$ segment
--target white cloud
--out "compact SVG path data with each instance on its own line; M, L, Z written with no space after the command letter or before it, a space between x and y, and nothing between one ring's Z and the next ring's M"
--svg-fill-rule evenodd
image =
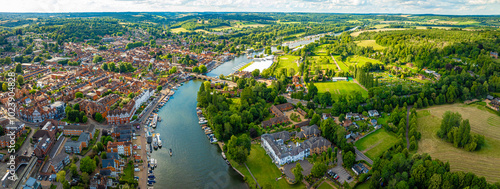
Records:
M77 0L47 0L43 1L39 0L9 0L0 6L0 12L110 12L133 11L139 12L148 11L171 12L225 11L233 12L321 12L344 13L412 13L419 14L423 13L446 14L499 14L500 6L500 0Z

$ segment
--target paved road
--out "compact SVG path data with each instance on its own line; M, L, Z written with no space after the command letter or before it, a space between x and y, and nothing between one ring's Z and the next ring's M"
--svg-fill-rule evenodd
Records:
M339 71L342 71L340 67L333 56L332 54L331 57L334 61L337 66Z
M354 146L356 155L356 161L363 160L364 160L370 164L371 165L373 165L373 161L365 155L355 147Z

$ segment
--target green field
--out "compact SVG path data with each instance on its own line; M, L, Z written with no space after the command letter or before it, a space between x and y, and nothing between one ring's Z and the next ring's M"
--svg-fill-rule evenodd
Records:
M326 44L325 44L314 48L313 53L318 56L327 56L326 49L325 51Z
M311 71L314 70L315 67L318 66L323 70L328 68L328 69L332 70L332 69L337 71L338 69L333 60L330 56L308 56L307 58L309 62L309 67Z
M276 69L276 71L280 71L283 67L284 68L287 70L288 70L291 68L293 68L298 74L298 69L297 62L300 58L300 56L289 55L285 55L279 57L278 65Z
M335 187L333 187L325 181L326 182L324 182L316 189L331 189Z
M500 116L494 114L483 106L477 105L451 104L453 105L446 105L436 106L418 111L418 129L422 134L422 138L419 142L418 154L427 153L434 158L439 159L444 162L448 161L450 163L451 171L457 171L472 172L480 176L484 176L488 182L496 182L500 180L500 151L500 124ZM443 113L449 110L460 113L463 119L469 119L472 133L480 134L485 136L486 143L480 151L470 152L459 148L455 148L452 143L449 143L437 137L436 133L439 129Z
M342 71L347 72L349 71L349 67L341 60L340 55L336 55L332 56L334 57L339 66L341 70Z
M252 144L251 151L246 163L248 167L257 180L260 186L267 188L267 186L271 186L273 188L304 188L305 186L301 183L293 185L288 184L285 179L275 180L283 174L281 172L271 160L271 159L266 153L264 149L258 144ZM244 165L239 165L235 162L231 160L231 164L237 169L244 174L248 184L251 186L255 186L255 182L250 174Z
M380 64L382 63L378 60L372 59L366 57L355 55L354 55L346 58L345 64L349 66L350 65L362 66L369 62L373 64L377 63Z
M370 188L369 185L370 187L370 182L368 181L365 182L356 186L355 189L369 189Z
M327 91L331 93L333 99L335 99L341 94L350 94L354 91L360 91L363 96L364 97L368 97L368 92L362 88L357 84L353 82L343 81L340 81L336 82L322 82L314 83L314 85L318 88L318 92L321 93L327 92Z
M376 159L375 158L380 156L386 151L396 144L397 142L397 137L383 129L378 129L378 130L359 140L355 143L355 146L367 156L372 159Z
M365 47L369 47L369 46L373 47L374 50L382 50L386 47L380 46L382 45L377 44L375 40L363 40L361 41L355 41L355 42L358 46Z

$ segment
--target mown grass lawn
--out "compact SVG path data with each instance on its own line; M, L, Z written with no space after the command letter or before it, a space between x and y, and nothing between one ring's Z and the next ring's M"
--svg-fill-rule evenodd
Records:
M251 151L246 163L248 167L257 180L260 186L267 188L269 185L273 188L304 188L305 186L301 183L296 184L292 185L288 184L285 179L281 179L276 182L276 178L281 177L282 173L272 161L270 157L266 153L264 149L258 144L252 144ZM255 186L255 182L250 174L244 165L239 165L235 162L231 160L231 164L237 169L244 174L246 179L249 186Z
M369 185L371 185L369 183L371 182L367 181L363 183L356 186L355 189L369 189Z
M318 92L320 93L324 93L328 91L332 96L332 98L337 99L339 95L344 94L350 94L355 91L359 91L362 95L364 97L368 97L368 92L362 88L357 84L353 82L343 81L338 81L336 82L322 82L314 83L314 85L318 88Z
M366 155L373 160L381 155L386 151L397 143L397 137L390 133L385 130L386 129L381 128L365 137L359 140L355 143L355 146Z
M276 71L280 71L283 67L284 68L288 71L291 67L292 68L296 71L297 74L298 70L297 62L300 58L300 56L289 55L285 55L279 57L278 65L276 69Z
M333 187L329 184L327 182L323 182L317 189L330 189L335 188Z
M309 67L312 71L317 66L318 66L322 69L320 70L328 69L338 71L338 69L333 60L330 56L308 56L307 58L309 62Z
M484 176L488 182L496 182L500 180L500 149L500 121L500 116L496 115L489 111L483 106L477 105L466 105L457 103L457 104L434 106L417 112L418 131L422 133L422 137L419 142L417 154L428 153L434 158L439 159L444 162L448 161L450 164L451 171L457 171L472 172L480 176ZM471 127L471 133L484 135L486 143L479 151L470 152L460 148L455 148L452 143L449 143L437 137L436 134L440 127L442 116L446 111L460 112L463 119L469 119Z
M349 67L341 60L340 55L335 55L333 56L336 61L338 64L341 70L342 71L347 72L349 71Z
M382 45L377 44L375 40L362 40L360 41L355 41L355 42L358 46L365 47L373 47L374 50L382 50L386 47L380 46Z

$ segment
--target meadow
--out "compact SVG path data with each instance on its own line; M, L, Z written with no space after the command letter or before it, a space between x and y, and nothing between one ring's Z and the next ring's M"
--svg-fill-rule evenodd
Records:
M322 82L314 83L314 84L318 89L318 93L323 93L327 92L327 91L331 93L333 99L337 99L340 94L349 94L355 91L356 91L360 92L363 96L364 97L368 97L368 92L359 86L358 84L351 81L339 81L335 82Z
M484 176L488 182L498 182L500 178L500 149L500 123L500 116L494 114L483 106L477 105L466 105L458 104L436 106L418 111L418 129L422 134L422 138L419 142L418 154L427 153L434 158L439 159L444 162L448 161L450 163L451 171L457 171L472 172L480 176ZM486 144L478 151L470 152L459 148L455 148L452 143L449 143L437 137L436 133L439 129L443 113L449 110L460 113L463 119L469 119L472 133L480 134L485 136Z
M283 68L287 70L287 71L291 68L293 68L298 74L298 63L297 63L300 58L300 56L289 55L285 55L279 57L278 65L276 69L276 71L280 71Z

